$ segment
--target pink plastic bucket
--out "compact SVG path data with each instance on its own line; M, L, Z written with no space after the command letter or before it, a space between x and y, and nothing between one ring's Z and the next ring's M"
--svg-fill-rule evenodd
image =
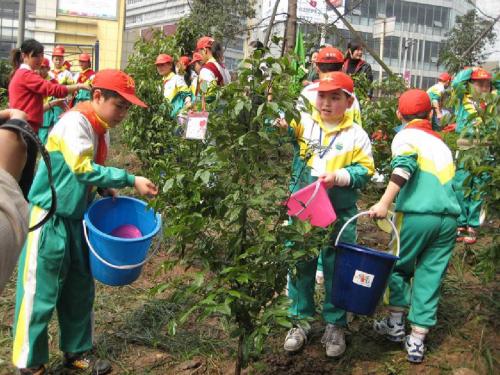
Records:
M303 221L309 220L312 225L320 227L326 227L333 223L336 219L336 215L323 183L317 181L292 194L287 203L288 211L288 215L294 216Z

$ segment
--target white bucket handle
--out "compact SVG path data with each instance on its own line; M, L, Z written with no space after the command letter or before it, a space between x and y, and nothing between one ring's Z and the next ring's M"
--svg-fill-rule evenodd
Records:
M321 182L318 180L316 183L315 189L313 193L306 203L304 205L303 202L298 200L299 199L293 198L293 199L298 202L302 204L303 204L303 206L301 210L292 216L299 216L309 205L314 199L319 191Z
M335 246L337 246L340 238L343 232L348 225L354 220L363 215L369 215L371 211L364 211L355 215L351 218L344 224L340 230L335 242ZM393 230L396 239L397 247L397 252L396 256L399 257L400 247L400 240L399 235L397 229L392 221L386 218L382 220L387 220L391 226Z
M88 246L91 251L96 258L102 263L111 268L121 270L128 270L137 268L142 266L152 258L156 253L159 249L163 238L163 231L160 226L160 239L156 248L145 260L139 263L130 265L115 265L107 261L100 256L95 250L90 242L88 237L87 228L85 220L82 221L83 226L84 236ZM161 221L161 214L157 214L160 218Z

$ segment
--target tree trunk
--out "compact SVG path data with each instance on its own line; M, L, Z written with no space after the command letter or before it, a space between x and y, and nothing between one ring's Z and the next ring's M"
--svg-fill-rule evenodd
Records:
M289 0L288 3L287 22L285 40L285 53L293 51L295 44L296 35L297 21L297 0Z
M243 360L243 346L244 334L240 334L238 342L238 350L236 362L235 366L235 370L234 374L237 375L241 375L242 364Z

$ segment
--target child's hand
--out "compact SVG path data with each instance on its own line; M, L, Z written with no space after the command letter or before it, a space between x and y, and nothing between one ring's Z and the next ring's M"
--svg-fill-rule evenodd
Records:
M325 186L327 189L332 187L334 186L335 178L335 174L333 173L322 173L318 178L319 181L323 182Z
M118 190L113 188L106 188L99 192L102 197L111 197L114 199L119 195Z
M287 119L281 118L277 118L274 123L276 127L280 128L280 129L284 130L288 129L288 124L286 120Z
M139 176L135 176L135 184L134 186L138 193L142 195L148 195L153 196L158 194L158 189L156 185L148 179L144 177Z
M344 187L349 186L350 182L350 173L344 168L340 169L330 173L324 173L317 178L325 184L326 188L330 188L334 186Z
M387 217L388 211L388 206L382 202L379 202L370 208L369 212L369 216L372 218L377 218L382 219Z

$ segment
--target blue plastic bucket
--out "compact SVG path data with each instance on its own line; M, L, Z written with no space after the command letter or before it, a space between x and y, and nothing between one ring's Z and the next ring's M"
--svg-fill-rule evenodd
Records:
M348 224L359 216L367 214L367 212L363 212L348 220L340 231L336 241L335 265L332 283L332 301L335 306L350 312L362 315L372 315L384 293L390 275L395 263L400 257L388 253L375 250L364 246L346 243L338 241L343 231ZM397 243L397 253L399 256L399 237L396 229L391 221L389 221L393 229Z
M102 283L113 286L120 286L130 284L136 280L140 274L153 238L159 231L161 227L161 216L155 213L153 209L147 207L147 203L135 198L121 196L114 198L105 198L93 202L84 215L84 231L89 248L90 269L94 278ZM128 239L109 235L113 230L120 226L128 224L136 226L142 232L142 237Z

